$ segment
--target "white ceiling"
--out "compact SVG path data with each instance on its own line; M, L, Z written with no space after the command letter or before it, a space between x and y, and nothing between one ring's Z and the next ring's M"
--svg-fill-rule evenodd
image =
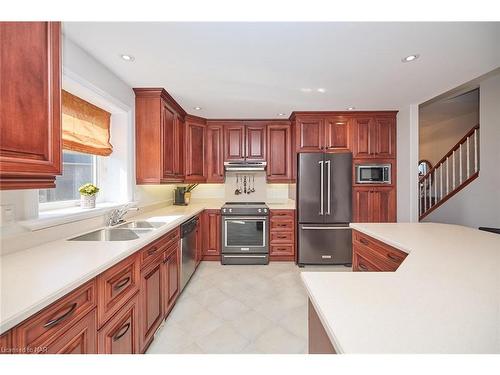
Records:
M420 103L492 70L500 66L500 23L167 23L84 23L64 23L64 33L106 66L132 87L164 87L187 112L210 118L276 118L278 113L285 113L287 118L292 110L343 110L352 105L358 110L384 110L399 109L408 104ZM411 54L419 54L420 58L410 63L402 63L401 58ZM122 60L119 54L130 54L136 58L131 64ZM303 93L300 88L313 88L313 92ZM316 92L317 87L326 89L325 93ZM203 107L201 111L194 111L195 106Z

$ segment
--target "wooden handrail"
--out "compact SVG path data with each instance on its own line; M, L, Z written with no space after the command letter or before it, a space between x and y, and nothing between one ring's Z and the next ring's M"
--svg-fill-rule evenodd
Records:
M468 131L466 135L464 135L446 155L441 159L423 176L419 179L420 183L428 177L449 157L457 150L461 147L459 146L464 143L466 139L470 137L475 131L479 129L479 124L477 124Z

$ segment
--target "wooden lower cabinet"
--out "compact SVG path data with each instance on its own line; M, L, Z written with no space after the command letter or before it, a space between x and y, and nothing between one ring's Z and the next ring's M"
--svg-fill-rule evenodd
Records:
M73 326L59 336L51 345L47 347L47 354L97 354L97 326L96 311L94 310L79 321Z
M12 331L8 331L3 334L0 335L0 354L11 354L12 352L13 347L12 340Z
M166 251L162 264L162 274L163 306L163 311L166 316L173 307L180 292L180 244L174 245Z
M198 224L196 230L196 268L202 260L203 256L203 233L205 226L204 228L203 218L203 214L199 215L198 216Z
M393 187L364 187L355 186L353 189L353 222L396 222L396 189Z
M397 270L406 257L406 253L382 242L364 234L358 231L353 230L353 271L361 271L365 272L376 271L393 272Z
M295 246L295 210L276 210L270 209L270 228L269 232L270 244L270 251L269 255L271 261L294 261L296 257Z
M98 352L101 354L134 354L140 352L139 346L140 342L139 325L139 294L137 293L98 331Z
M220 210L216 209L208 209L203 212L202 217L203 236L202 243L202 252L203 260L220 260L221 252L221 217Z
M162 263L164 254L160 253L149 265L141 270L140 277L140 291L139 295L140 311L140 352L144 352L147 348L152 340L155 332L160 325L163 319L163 308L162 304L163 294L161 277L162 269Z

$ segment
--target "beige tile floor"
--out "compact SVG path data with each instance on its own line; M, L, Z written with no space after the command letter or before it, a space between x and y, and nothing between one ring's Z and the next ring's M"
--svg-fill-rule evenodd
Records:
M296 354L307 353L307 296L300 278L300 271L351 271L344 266L300 268L290 262L275 262L265 266L223 266L217 262L202 262L179 298L174 308L157 334L147 352L160 354L203 353L221 354L234 353L276 354L285 353Z

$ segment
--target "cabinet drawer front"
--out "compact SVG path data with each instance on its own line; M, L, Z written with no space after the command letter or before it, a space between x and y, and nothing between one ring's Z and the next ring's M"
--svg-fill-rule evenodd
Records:
M276 231L270 233L270 243L273 244L293 243L294 241L294 233L292 232L286 232Z
M96 311L94 310L74 325L66 332L60 336L58 336L54 343L47 348L47 354L97 354L97 336L96 315Z
M136 256L133 255L104 272L97 277L98 313L98 324L100 328L109 318L125 304L129 298L137 292L139 287L139 263Z
M139 325L138 300L138 293L131 299L106 323L106 325L99 330L98 337L98 352L101 354L134 354L139 352L139 334L138 329Z
M271 245L270 248L270 256L277 256L281 255L292 256L295 254L294 251L294 245L292 244L284 244L282 245Z
M406 258L407 254L401 251L383 243L359 232L355 231L354 230L353 237L354 244L358 244L370 250L383 261L387 263L396 267L400 265L405 258Z
M275 220L271 219L270 223L270 227L271 231L293 231L294 229L294 221L290 220Z
M368 260L360 255L360 254L356 252L354 253L353 254L353 271L370 272L376 272L381 271L380 269L376 267L373 263Z
M353 247L353 253L356 253L364 259L368 261L378 269L378 270L386 272L394 272L398 267L398 265L391 264L383 260L378 253L367 247L354 242Z
M294 220L294 210L271 210L270 213L271 220Z
M141 268L151 263L156 257L159 254L174 243L176 243L179 239L179 226L177 228L168 233L157 240L146 246L140 250L140 256Z
M19 325L14 331L15 339L15 346L22 350L29 347L49 346L52 341L69 327L91 311L96 305L96 290L95 279L67 295Z

